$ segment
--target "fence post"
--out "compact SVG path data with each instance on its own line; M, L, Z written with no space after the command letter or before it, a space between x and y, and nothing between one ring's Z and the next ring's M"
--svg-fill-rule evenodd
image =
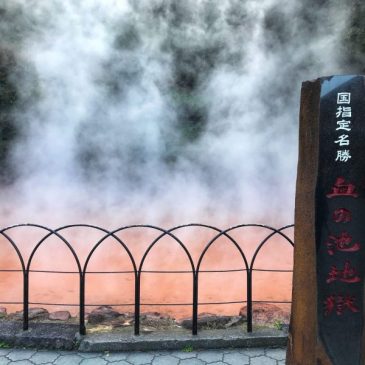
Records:
M197 335L198 329L198 272L197 272L193 274L193 307L192 326L192 333L193 335Z
M136 276L135 283L135 324L134 329L135 335L139 335L140 333L140 277L141 273L139 271Z
M81 273L80 276L80 303L79 312L80 318L79 331L81 335L85 335L86 333L85 320L85 274Z
M23 274L23 330L28 330L29 324L29 271L25 270Z
M252 270L250 267L247 271L247 332L252 332Z

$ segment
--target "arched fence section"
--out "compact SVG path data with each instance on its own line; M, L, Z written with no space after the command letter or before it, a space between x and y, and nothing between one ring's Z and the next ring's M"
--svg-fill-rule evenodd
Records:
M22 302L7 302L0 300L0 304L23 304L23 329L27 330L29 326L29 304L58 305L54 303L30 303L29 298L29 273L39 271L31 269L31 264L41 246L46 245L49 238L54 235L61 244L65 245L73 257L77 268L74 272L42 270L41 273L68 273L77 274L79 278L79 321L79 328L80 334L86 334L85 317L85 308L92 305L85 303L85 290L87 282L88 267L91 259L96 255L96 251L108 238L112 238L127 255L133 271L120 271L116 272L104 270L96 273L100 274L115 273L121 274L132 273L134 277L134 302L126 305L134 305L134 335L140 335L140 321L141 305L168 305L165 303L159 303L141 304L141 279L142 273L148 273L148 270L143 270L144 264L151 251L164 237L168 237L182 249L189 263L190 270L182 272L191 273L192 283L191 303L170 303L169 305L190 305L192 309L192 332L195 336L198 332L198 312L199 304L229 304L233 301L209 303L199 303L199 274L203 272L211 272L220 273L228 271L239 271L243 273L242 282L246 282L246 299L238 303L247 303L247 331L252 333L253 319L253 303L261 301L253 301L253 271L282 272L292 272L292 270L262 269L255 269L255 263L263 248L275 236L280 237L293 248L294 242L285 232L295 225L287 225L277 229L268 225L256 224L242 224L223 230L209 225L193 223L174 227L166 230L162 228L150 225L134 225L124 226L111 231L94 225L82 224L69 225L53 229L35 224L22 224L10 226L0 230L0 234L10 245L14 250L19 260L21 269L0 269L0 273L5 272L22 272L23 282L18 284L23 286L23 295ZM242 269L228 270L213 270L205 271L201 269L202 263L209 249L222 237L226 238L229 244L234 247L243 265ZM83 265L72 243L64 237L63 232L77 228L90 229L99 231L103 236L96 242L92 246L86 257ZM148 246L143 253L139 265L126 242L117 236L123 232L131 231L136 229L157 231L158 235ZM205 245L198 258L194 264L193 256L183 241L177 235L177 231L193 228L191 227L209 230L214 236ZM259 241L250 261L241 247L237 239L233 238L232 232L247 228L259 228L268 232L263 239ZM11 231L26 227L43 231L45 235L36 243L26 261L19 246L11 236ZM175 273L178 271L157 270L153 273ZM61 303L65 306L75 306L76 304ZM274 303L291 303L286 300Z

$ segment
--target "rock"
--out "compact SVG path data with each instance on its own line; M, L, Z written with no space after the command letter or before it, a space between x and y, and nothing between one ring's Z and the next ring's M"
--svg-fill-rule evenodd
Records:
M0 318L6 317L7 313L7 309L4 307L0 307Z
M264 324L273 323L277 321L284 323L288 323L289 321L290 314L279 307L273 304L265 303L253 303L253 321L260 324ZM247 306L245 306L240 309L239 315L243 315L246 316L247 310Z
M49 315L49 313L46 309L42 308L30 308L29 311L29 319L48 319Z
M49 315L49 313L46 309L42 308L30 308L29 311L29 318L30 320L37 319L48 319Z
M229 328L240 325L244 323L245 323L245 318L242 316L233 316L225 326L225 328Z
M91 324L99 324L104 322L111 321L116 318L117 318L122 315L118 312L112 309L112 307L108 306L102 306L93 310L88 316L88 323Z
M143 326L145 326L149 328L158 329L174 326L176 323L174 319L167 315L164 315L160 313L156 312L145 312L147 313L142 313L140 317L142 327Z
M134 320L129 318L130 319L127 319L121 316L117 318L111 322L113 328L128 327L130 327L134 325Z
M70 313L67 311L55 311L57 312L50 313L49 318L50 320L54 320L65 321L69 320L71 317Z
M29 308L28 315L29 320L41 320L48 319L49 317L49 313L46 309L42 308ZM23 320L23 311L19 311L14 314L13 317L16 320Z
M161 314L157 312L148 312L144 313L140 313L142 314L140 316L141 320L149 321L153 321L170 320L171 318L170 316Z
M236 316L221 316L213 314L207 313L202 313L198 318L198 329L224 329L244 322L244 318ZM187 329L192 329L192 318L187 318L179 321L179 325Z
M134 320L135 314L134 316L134 312L124 312L120 314L122 315L120 316L124 316L122 317L126 319L130 319Z

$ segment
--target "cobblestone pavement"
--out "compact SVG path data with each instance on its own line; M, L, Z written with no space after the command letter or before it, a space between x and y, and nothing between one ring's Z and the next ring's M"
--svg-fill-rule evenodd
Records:
M285 349L281 348L273 349L254 348L252 349L230 349L189 351L189 349L184 349L187 351L168 351L146 352L97 353L89 353L58 351L51 351L12 349L0 349L0 365L16 364L19 365L36 365L40 364L65 365L71 365L75 364L86 365L105 365L109 364L116 365L203 365L207 364L212 365L284 365L285 361Z

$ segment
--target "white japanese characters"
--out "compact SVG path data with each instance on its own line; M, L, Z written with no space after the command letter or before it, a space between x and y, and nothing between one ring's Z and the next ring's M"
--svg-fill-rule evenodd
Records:
M351 158L349 150L338 150L337 153L336 161L346 162Z
M344 104L350 105L351 101L351 93L346 92L342 92L337 94L337 100L336 123L336 131L342 131L342 134L337 137L339 138L333 142L340 147L347 146L347 149L338 149L335 161L338 162L347 162L351 157L349 146L350 142L349 134L343 133L343 131L347 132L351 132L351 124L352 110L351 106L341 106Z
M350 104L351 98L351 93L343 92L337 94L337 104Z
M334 142L339 144L339 146L346 146L350 144L350 142L348 138L349 138L349 135L342 134L344 135L340 135L338 140L337 140Z
M337 121L338 128L337 126L336 130L341 130L350 131L351 129L351 125L350 127L351 121L345 120L340 120L342 121Z
M341 118L351 117L352 115L351 107L346 107L338 106L336 116L336 118L343 117Z

